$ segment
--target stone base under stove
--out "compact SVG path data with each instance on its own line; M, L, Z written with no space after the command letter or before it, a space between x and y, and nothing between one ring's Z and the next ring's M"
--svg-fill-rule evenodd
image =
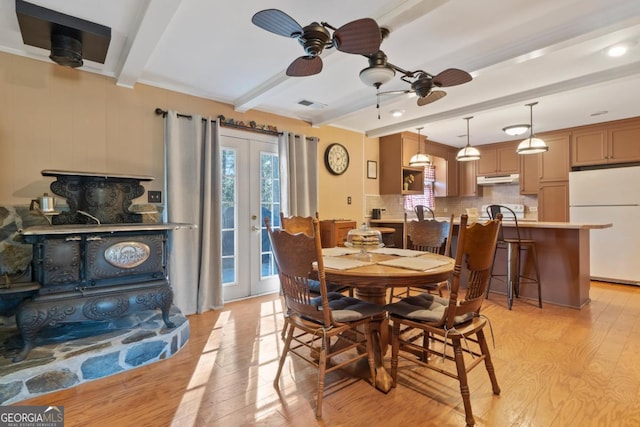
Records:
M166 328L159 310L140 311L123 317L101 322L87 322L63 324L41 330L36 338L35 345L25 360L13 364L12 359L21 349L22 341L14 325L0 325L0 405L10 404L55 391L166 359L177 353L188 341L190 333L188 320L177 307L172 306L169 319L177 326L172 329Z

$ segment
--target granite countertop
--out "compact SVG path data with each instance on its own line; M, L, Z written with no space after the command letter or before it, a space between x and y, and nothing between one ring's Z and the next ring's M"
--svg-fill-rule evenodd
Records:
M603 229L612 227L612 223L583 223L561 222L533 221L524 219L526 220L518 221L518 226L521 228L544 228L567 229ZM377 220L370 220L370 224L402 224L405 220L396 218L384 218ZM514 221L503 220L503 227L512 227L516 226ZM438 220L448 220L450 217L437 217ZM459 224L459 216L454 220L454 224Z

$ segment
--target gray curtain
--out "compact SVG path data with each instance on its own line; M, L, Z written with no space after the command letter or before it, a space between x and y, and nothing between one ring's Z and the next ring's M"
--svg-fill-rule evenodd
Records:
M314 216L318 209L318 168L317 156L318 138L308 138L304 135L299 135L285 132L278 138L281 181L281 204L283 212L286 216Z
M174 304L178 306L184 314L191 314L222 307L223 303L221 271L221 217L220 210L221 188L219 123L195 115L191 118L179 117L175 111L168 111L165 120L165 201L164 218L166 222L194 224L195 228L175 230L171 233L169 244L168 272L174 293Z

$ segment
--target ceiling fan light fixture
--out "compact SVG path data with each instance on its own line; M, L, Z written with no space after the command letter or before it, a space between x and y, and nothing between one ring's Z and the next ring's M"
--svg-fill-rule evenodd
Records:
M518 124L516 125L512 125L505 127L502 129L507 135L512 136L516 136L521 135L525 133L530 129L530 125L528 124Z
M410 158L409 166L414 167L425 167L431 165L431 161L428 155L421 153L421 139L420 132L422 127L417 128L418 132L418 152Z
M470 137L469 130L469 120L473 118L473 116L464 118L467 123L467 145L458 151L456 157L456 161L470 161L479 160L481 156L479 150L476 148L471 146L469 141Z
M395 75L395 70L385 65L374 65L361 70L359 75L362 82L369 86L373 86L377 88L391 80Z
M533 132L533 127L532 110L534 105L537 105L537 101L532 103L525 105L530 107L530 134L528 138L520 142L516 150L517 153L525 155L530 154L534 154L546 152L550 149L545 142L541 139L536 137Z

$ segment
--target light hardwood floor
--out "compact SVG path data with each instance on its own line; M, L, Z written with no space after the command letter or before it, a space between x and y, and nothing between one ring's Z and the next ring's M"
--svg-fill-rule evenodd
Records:
M282 324L281 303L276 294L226 304L223 310L190 316L191 340L175 357L148 366L19 403L23 405L64 405L66 426L324 426L464 426L464 411L457 383L439 374L408 365L401 365L398 387L384 395L363 379L355 379L346 373L335 373L327 378L322 421L314 417L316 370L297 359L287 359L279 392L271 385L283 345L278 331ZM541 310L532 302L516 300L512 311L506 310L506 297L493 294L482 309L492 322L496 345L492 355L502 394L494 397L483 366L474 369L469 376L473 409L477 426L640 426L640 287L593 283L591 289L592 302L581 311L546 304ZM358 366L351 373L364 379L365 366Z

